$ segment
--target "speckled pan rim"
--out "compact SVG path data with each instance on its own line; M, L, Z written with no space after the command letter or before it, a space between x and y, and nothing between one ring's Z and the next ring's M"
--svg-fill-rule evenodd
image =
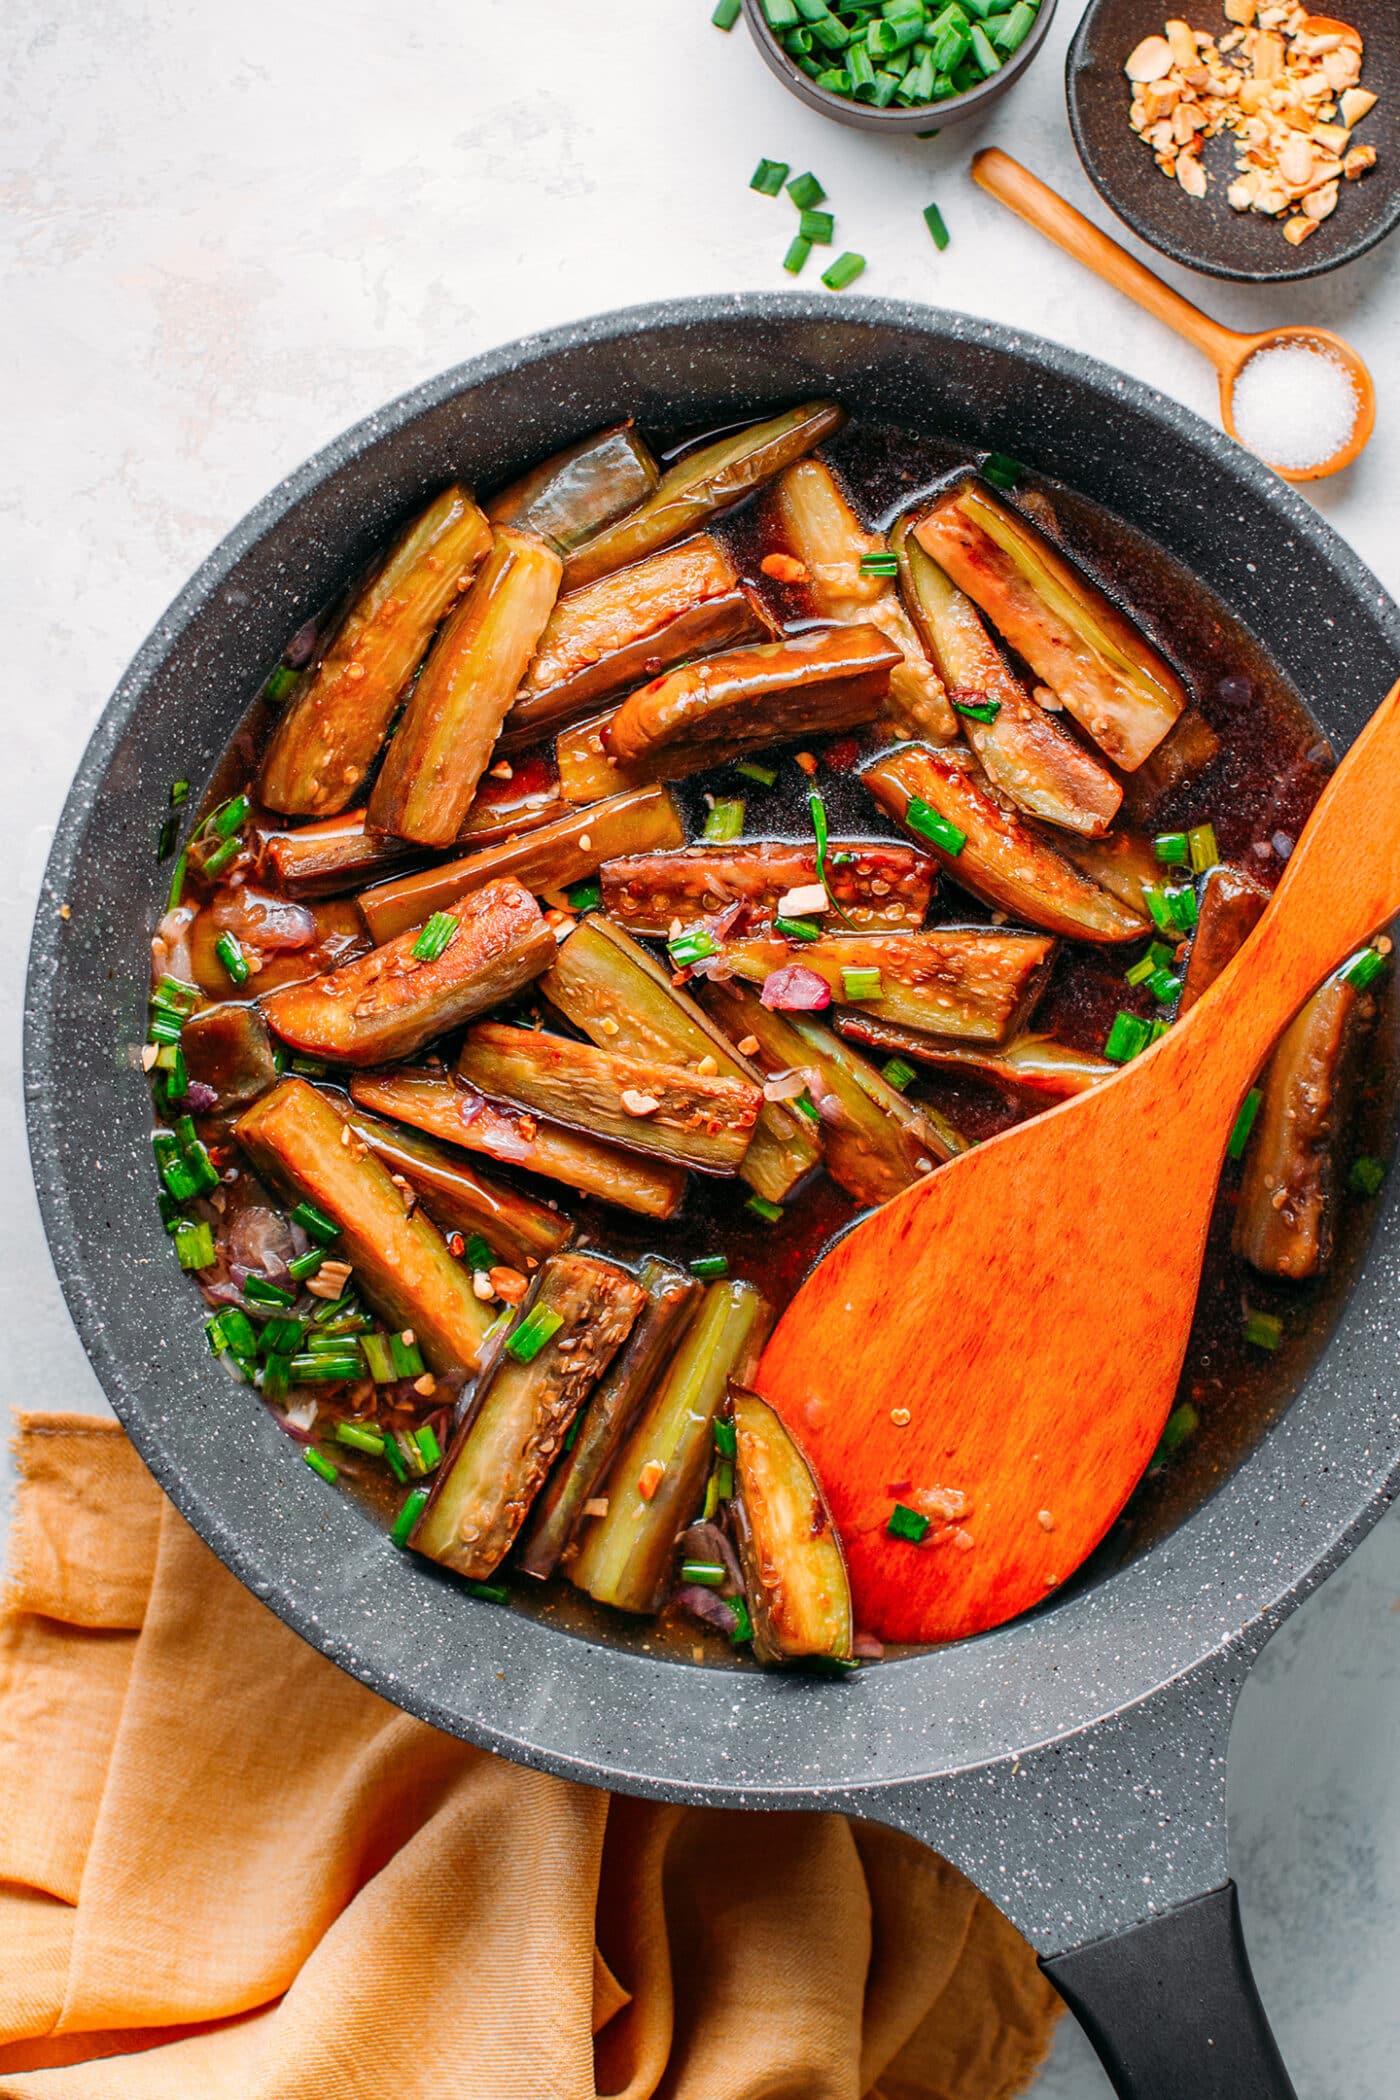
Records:
M1363 603L1400 663L1400 610L1305 500L1180 405L1064 347L967 317L898 302L743 294L630 308L520 340L429 380L348 431L279 485L236 526L172 604L125 673L85 752L56 832L31 951L26 1007L26 1091L31 1152L49 1244L74 1321L114 1408L175 1505L232 1571L304 1638L385 1697L436 1726L543 1769L651 1795L767 1806L832 1803L850 1792L1010 1762L1032 1746L1076 1735L1235 1646L1251 1627L1275 1623L1361 1539L1400 1486L1400 1394L1387 1312L1400 1259L1400 1219L1391 1195L1350 1303L1290 1410L1219 1492L1170 1537L1112 1579L1041 1618L831 1684L746 1672L716 1674L587 1642L514 1612L467 1607L448 1580L402 1558L355 1507L291 1464L275 1428L237 1444L238 1505L216 1448L181 1456L177 1433L110 1346L92 1282L77 1257L76 1188L51 1122L62 924L52 906L70 890L97 796L157 677L193 621L210 610L238 564L313 493L416 419L469 389L570 352L729 323L902 332L907 356L953 344L1029 361L1038 375L1093 390L1110 416L1117 402L1167 430L1186 458L1274 513L1327 564L1346 598ZM177 1343L175 1385L200 1360Z

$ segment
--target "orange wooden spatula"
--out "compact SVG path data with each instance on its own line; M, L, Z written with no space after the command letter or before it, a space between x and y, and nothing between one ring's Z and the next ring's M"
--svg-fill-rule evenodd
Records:
M1114 1080L976 1148L865 1219L816 1267L786 1311L764 1354L756 1383L800 1438L820 1474L848 1553L859 1625L889 1640L958 1639L1010 1619L1064 1580L1103 1537L1150 1460L1173 1398L1189 1333L1222 1158L1245 1092L1283 1026L1321 981L1400 909L1400 684L1365 728L1325 790L1261 922L1234 961L1185 1018ZM938 1489L954 1522L935 1522L919 1545L887 1534L894 1503L939 1508Z

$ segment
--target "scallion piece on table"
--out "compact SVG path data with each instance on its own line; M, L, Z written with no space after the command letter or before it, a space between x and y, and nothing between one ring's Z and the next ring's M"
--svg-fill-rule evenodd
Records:
M1165 1425L1155 1456L1165 1456L1176 1450L1196 1432L1199 1426L1199 1416L1195 1407L1189 1402L1184 1402L1171 1412Z
M777 769L753 760L743 760L735 764L734 771L743 777L765 787L771 787L776 783L778 776Z
M895 1057L887 1061L882 1070L882 1075L888 1085L898 1092L904 1092L914 1081L917 1075L914 1068L902 1059Z
M782 266L789 274L800 274L811 254L812 243L800 234L793 238L784 254ZM743 770L741 766L735 770Z
M327 1257L323 1249L319 1247L313 1247L306 1252L293 1258L287 1265L289 1275L297 1282L306 1281L317 1273Z
M314 1447L306 1446L302 1453L304 1462L325 1481L333 1484L338 1478L338 1468L318 1450Z
M922 1542L930 1528L930 1518L896 1500L887 1521L886 1531L889 1536L917 1544Z
M672 962L679 968L689 967L718 953L718 945L708 929L698 928L682 934L669 944L669 952Z
M595 878L575 883L566 889L565 894L572 910L582 915L599 909L602 901L601 885Z
M862 554L859 566L861 575L880 577L895 577L898 573L898 557L892 552L880 549Z
M954 858L961 853L966 843L966 834L919 797L911 797L904 813L904 820L907 826Z
M739 1596L727 1600L736 1622L728 1637L732 1645L740 1645L751 1641L753 1637L753 1629L751 1617L745 1599Z
M830 290L837 291L845 289L861 275L867 264L864 256L854 251L846 251L822 274L821 282Z
M950 244L950 235L939 206L932 202L924 208L922 216L936 247L941 251L946 250Z
M420 961L431 963L439 959L451 946L458 936L460 921L451 913L436 911L426 921L412 945L411 954Z
M1342 973L1343 979L1358 991L1365 991L1379 978L1386 966L1386 958L1379 950L1369 946L1348 962Z
M246 1279L243 1286L244 1295L253 1302L279 1308L289 1308L295 1303L295 1294L262 1276L251 1274Z
M1166 866L1186 866L1191 864L1191 848L1188 836L1185 832L1162 833L1155 837L1153 843L1154 856L1158 862Z
M536 1305L504 1344L505 1352L517 1362L531 1363L562 1325L562 1317L557 1311L542 1305Z
M1120 1010L1114 1020L1104 1045L1104 1055L1115 1063L1126 1064L1146 1048L1151 1038L1151 1027L1149 1023L1135 1015Z
M1278 1350L1283 1337L1283 1322L1278 1316L1256 1311L1248 1311L1243 1322L1242 1332L1245 1343L1271 1352Z
M720 1588L725 1581L727 1571L722 1563L684 1561L680 1568L680 1579L683 1583L712 1588Z
M340 1236L341 1226L323 1210L309 1201L300 1201L289 1213L290 1221L301 1228L312 1239L325 1248ZM315 1273L310 1270L302 1271L295 1262L288 1265L291 1273L301 1281L304 1274ZM304 1261L307 1257L299 1257L298 1261Z
M1195 874L1202 874L1218 864L1220 858L1216 835L1212 824L1207 822L1191 828L1187 835L1191 868Z
M817 210L806 210L801 213L799 221L799 235L814 245L831 245L834 233L834 216L830 213Z
M1362 1155L1354 1160L1348 1173L1347 1184L1349 1191L1369 1198L1378 1194L1386 1179L1387 1167L1380 1159L1370 1155Z
M238 985L245 983L250 975L250 966L237 939L230 932L220 934L214 945L216 955L232 983Z
M808 171L786 183L787 193L793 203L800 211L809 209L826 201L826 192L813 173Z
M745 804L742 798L717 798L709 809L701 835L706 842L725 843L737 840L742 833L745 819Z
M780 1205L758 1194L753 1194L747 1200L745 1207L754 1215L767 1224L773 1224L781 1220L784 1211Z
M1001 702L984 697L975 700L954 698L952 703L956 713L985 725L995 721L1000 711Z
M1256 1087L1248 1092L1240 1108L1227 1145L1227 1156L1233 1160L1239 1160L1243 1155L1253 1129L1262 1100L1262 1091Z
M193 1272L212 1266L216 1258L212 1229L207 1221L184 1220L175 1230L174 1241L177 1257L182 1269Z
M842 996L847 1001L879 1000L884 996L880 969L871 967L844 968L842 972Z
M400 1508L390 1534L391 1542L400 1549L406 1548L410 1536L429 1499L429 1490L419 1488L411 1491Z
M715 8L710 18L713 25L722 30L731 30L736 22L742 10L742 0L718 0L718 4Z
M775 196L780 193L790 173L790 165L764 158L759 161L749 185L751 189L767 196Z
M728 1257L722 1254L699 1257L691 1261L688 1266L691 1274L701 1280L717 1280L726 1277L729 1272Z
M820 938L821 928L814 922L807 919L780 916L775 917L773 924L774 932L787 940L805 943L815 941Z
M442 1450L431 1423L422 1425L416 1432L414 1440L425 1465L430 1471L441 1463Z
M385 1438L380 1432L351 1422L344 1421L337 1423L335 1433L337 1442L375 1457L381 1456L384 1450Z

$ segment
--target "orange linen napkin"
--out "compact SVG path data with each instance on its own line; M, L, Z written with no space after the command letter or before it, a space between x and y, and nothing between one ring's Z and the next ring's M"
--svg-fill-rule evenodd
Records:
M684 1809L607 1795L502 1762L402 1715L309 1649L236 1583L164 1500L119 1428L83 1415L21 1415L10 1599L0 1623L0 2100L643 2100L1001 2100L1022 2090L1044 2053L1058 2004L1021 1938L957 1872L906 1838L833 1816Z

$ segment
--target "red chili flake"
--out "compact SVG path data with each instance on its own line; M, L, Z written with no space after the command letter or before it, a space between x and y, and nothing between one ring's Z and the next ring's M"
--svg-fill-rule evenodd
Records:
M455 1257L460 1259L465 1253L466 1243L464 1236L459 1232L454 1232L449 1235L448 1243L449 1251Z

